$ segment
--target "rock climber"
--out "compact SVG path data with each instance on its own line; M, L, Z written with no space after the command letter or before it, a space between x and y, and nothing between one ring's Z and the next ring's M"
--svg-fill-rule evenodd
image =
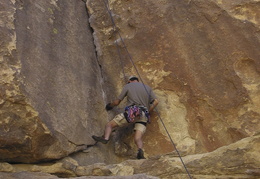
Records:
M135 133L134 138L135 143L138 149L137 155L137 159L145 159L143 149L143 144L142 137L146 130L146 125L149 121L149 115L152 110L157 106L159 102L156 97L154 93L150 87L140 82L137 76L131 76L128 80L128 82L123 88L121 93L116 100L106 105L106 110L108 111L113 109L113 107L118 106L123 99L127 96L127 107L125 108L125 112L117 114L113 119L106 124L105 128L104 135L99 137L94 135L92 137L95 141L100 142L104 144L108 143L110 136L114 128L124 126L134 122L134 129Z

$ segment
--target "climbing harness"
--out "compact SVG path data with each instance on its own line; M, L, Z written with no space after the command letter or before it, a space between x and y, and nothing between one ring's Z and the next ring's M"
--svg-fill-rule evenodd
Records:
M128 123L132 123L134 122L136 118L140 118L142 114L142 112L139 107L135 105L130 105L132 106L127 106L125 109L124 115L126 119L128 122Z
M125 109L124 115L126 119L129 122L127 123L131 123L135 122L136 117L137 118L139 118L143 115L145 115L149 123L150 121L150 115L148 109L144 106L139 106L132 104L134 105L126 106Z
M115 31L118 35L128 56L132 64L135 69L136 73L137 73L139 78L143 84L146 91L149 96L151 95L148 92L148 91L145 86L137 68L133 61L131 54L129 52L119 31L117 31L117 29L112 13L110 9L108 0L103 0L103 4L104 3L111 20L113 27L114 33ZM184 168L190 179L192 179L192 178L182 158L180 154L167 129L157 109L155 107L155 110L166 132L169 138L177 153L182 163ZM122 60L123 62L121 54L117 40L115 41L117 48L117 52L118 50L119 57L121 61L121 65L123 65ZM124 77L125 77L124 69L124 65L122 69L123 69Z

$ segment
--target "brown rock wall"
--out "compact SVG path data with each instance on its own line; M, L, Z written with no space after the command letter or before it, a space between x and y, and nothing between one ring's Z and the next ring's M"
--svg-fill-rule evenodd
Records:
M158 108L171 135L181 152L192 153L198 153L212 151L222 146L227 145L248 136L251 136L259 132L259 120L258 99L259 87L258 83L259 69L259 27L257 19L259 12L256 7L259 5L259 1L231 1L227 2L198 0L186 1L130 1L123 0L119 1L108 1L118 31L121 35L124 41L137 69L144 81L154 88L161 103ZM124 66L124 72L128 75L137 73L126 52L118 34L113 32L112 23L102 1L96 1L88 0L87 3L90 14L90 23L94 31L95 42L98 52L98 57L105 73L109 75L105 78L106 86L117 94L111 95L111 99L118 94L121 84L114 85L115 81L124 82L121 61L117 54L116 40L119 44ZM148 131L145 140L145 147L147 156L174 150L159 120L153 119L154 124L148 126ZM163 145L165 150L160 150Z
M259 63L259 0L233 0L229 1L215 0L188 0L184 1L168 0L149 0L135 1L129 0L109 1L109 6L117 26L117 30L123 39L132 58L134 65L128 55L120 38L114 31L108 14L102 0L87 0L87 6L90 16L88 17L84 1L78 0L54 0L38 1L2 0L0 4L0 123L0 160L8 163L0 163L0 173L0 177L9 178L35 177L40 178L56 178L55 176L39 173L27 173L21 171L41 172L53 174L62 177L101 178L97 176L107 176L119 178L185 178L187 175L179 159L174 153L166 155L157 155L172 152L174 148L161 122L162 119L183 158L184 162L194 178L259 178L259 127L260 111L259 86L260 82ZM107 114L104 109L104 104L116 98L125 82L124 75L137 74L136 68L144 82L153 87L160 102L158 109L160 117L152 113L152 123L148 125L147 132L144 138L146 160L128 160L118 164L112 164L124 158L136 158L136 153L131 126L116 131L107 145L100 144L94 145L91 134L102 134L105 122L116 114L124 105ZM11 163L31 163L62 158L71 155L62 160L41 164L8 164ZM118 56L115 41L118 43L123 62ZM86 148L85 152L73 153ZM88 19L92 28L88 27Z
M121 36L131 56L131 60L119 36L114 31L103 1L87 0L88 17L85 4L82 0L14 1L0 1L1 7L0 35L1 39L0 58L0 156L0 161L28 163L61 158L93 144L91 134L102 134L104 125L122 106L110 113L104 112L104 104L116 98L125 82L124 76L140 73L143 81L153 88L160 101L158 108L161 119L154 113L152 115L152 124L148 125L147 132L144 138L146 157L175 151L161 122L162 119L178 149L183 154L190 154L208 152L242 139L259 133L259 95L259 44L259 0L235 1L198 0L176 1L153 0L135 1L127 0L109 1L109 7ZM115 132L108 146L98 145L83 153L71 156L83 165L101 161L111 163L117 161L114 153L124 157L135 157L136 151L132 136L132 126ZM116 41L122 56L122 61L117 55ZM88 27L88 19L92 28Z
M13 1L5 0L1 2L1 29L0 33L1 39L0 62L0 98L0 160L10 162L19 162L28 163L61 158L79 150L93 144L91 134L103 131L100 127L104 125L106 121L106 115L104 108L101 74L95 52L91 30L88 24L88 18L85 3L79 0L75 1L58 1L54 0L42 1L36 1L32 0L24 1Z
M90 176L99 178L101 176L108 178L143 178L156 178L165 179L176 178L178 179L189 178L187 171L188 171L191 177L195 179L224 179L228 178L233 179L254 179L259 178L260 174L259 166L260 162L258 158L259 154L259 135L245 138L228 146L221 147L214 151L202 154L183 156L181 156L187 170L186 171L179 157L174 153L166 155L160 155L142 160L129 160L116 164L107 165L103 163L98 163L91 165L80 165L75 161L69 158L53 163L49 163L44 165L18 164L12 166L5 163L0 163L0 169L4 172L15 172L10 176L17 176L14 178L19 178L18 174L22 171L50 173L63 178L66 177L72 177L87 178ZM0 173L0 177L4 176L8 177L9 175ZM26 174L30 176L30 173L20 173L24 176Z

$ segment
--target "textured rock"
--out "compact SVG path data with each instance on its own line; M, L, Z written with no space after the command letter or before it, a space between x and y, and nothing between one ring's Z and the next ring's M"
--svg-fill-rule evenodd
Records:
M169 132L181 153L199 153L208 152L255 134L259 132L259 124L260 115L259 106L260 52L258 48L260 44L259 33L259 0L236 1L199 0L173 1L155 0L133 1L124 0L118 1L109 1L109 7L117 27L116 30L124 40L124 45L118 34L114 30L108 13L102 1L87 0L87 4L90 15L90 24L94 31L95 44L97 48L98 57L104 73L109 74L105 79L105 83L113 93L109 99L117 96L124 81L124 74L137 74L136 68L144 81L154 88L160 102L158 109ZM146 156L152 156L157 154L170 152L174 150L170 141L159 119L154 115L152 122L144 139ZM130 137L120 137L119 148L125 147L125 155L135 147ZM130 59L124 48L125 43L132 58ZM122 62L117 54L118 50L117 43L122 57ZM120 132L118 136L123 136Z
M23 178L30 179L36 179L34 178L41 179L56 179L59 177L55 176L49 174L36 172L33 173L29 172L18 172L16 173L0 173L0 178L3 179L25 179Z
M222 147L212 152L204 154L191 155L183 157L182 158L191 175L195 178L215 178L213 177L222 178L256 178L260 176L260 172L259 168L260 162L258 155L259 155L260 140L259 135L258 136L246 138L228 146ZM129 160L117 165L103 166L91 166L85 167L84 175L88 174L90 168L96 168L96 170L100 169L99 173L102 173L106 175L113 175L114 173L110 171L116 171L119 175L121 170L121 172L128 171L128 174L146 173L149 175L156 176L160 178L184 178L186 173L183 166L180 161L179 157L174 157L174 155L166 155L164 156L152 158L148 160ZM80 170L81 172L83 168L79 167L76 169L76 173ZM108 169L110 173L107 171Z
M216 3L222 8L226 11L233 17L243 21L246 23L248 21L255 25L259 28L260 26L260 14L259 7L260 5L259 0L246 0L228 1L221 1L215 0Z
M0 2L1 8L0 34L1 38L0 59L0 156L0 160L10 162L19 162L28 163L61 158L71 153L81 150L94 143L91 137L91 134L101 132L100 126L104 125L106 121L106 114L103 109L104 107L101 75L99 66L96 57L91 30L88 24L88 18L85 3L79 0L75 1L73 0L59 1L55 0L41 1L14 1L5 0Z
M118 164L107 165L103 163L98 163L86 166L80 165L74 160L70 158L67 158L56 163L42 165L18 164L10 166L5 163L1 164L0 167L2 172L12 172L16 173L21 171L40 172L49 173L57 175L60 177L93 176L114 176L114 178L131 178L130 175L134 178L155 178L157 177L161 179L180 178L188 178L188 174L180 160L180 158L173 153L166 155L158 156L142 160L127 160ZM209 153L183 156L182 159L192 178L205 179L211 179L215 178L222 179L228 178L233 179L238 179L245 178L250 179L259 178L260 174L259 166L260 164L259 155L260 139L260 135L249 137L241 140L228 146L221 147L214 151ZM147 175L142 175L144 173Z
M37 1L1 0L0 38L0 161L10 163L1 163L0 171L13 173L2 173L4 177L19 177L24 175L33 176L29 173L19 173L23 171L40 172L54 174L60 177L93 176L117 176L117 178L150 177L141 173L163 178L185 178L187 175L178 157L174 154L160 155L175 151L160 120L162 119L176 145L183 157L185 163L194 178L259 178L259 153L260 85L259 18L259 0L231 0L227 2L220 0L185 0L181 1L149 0L135 1L127 0L109 1L109 7L117 25L117 29L125 43L134 63L130 60L122 41L114 31L103 1L87 0L87 6L90 16L89 21L93 30L89 26L85 3L80 0L55 0ZM154 88L160 102L158 109L161 119L154 113L144 139L146 160L130 160L117 164L112 164L126 157L131 159L136 155L131 126L114 132L108 145L97 144L90 138L92 134L102 134L105 122L118 112L122 106L107 114L104 109L104 103L116 98L125 82L124 75L137 74L136 68L144 82ZM69 155L71 156L52 163L34 164L23 164L62 158ZM116 54L120 50L123 61ZM84 152L72 153L87 148Z
M21 172L12 174L6 173L0 173L0 178L7 179L25 179L23 178L30 179L36 179L34 178L41 179L57 179L58 177L51 175L43 173L39 173L35 172L34 173L26 172ZM128 176L117 177L117 179L159 179L156 177L148 176L144 174L138 174L140 175ZM92 176L88 177L77 177L77 179L104 179L104 177L95 176ZM106 177L106 179L114 179L114 177ZM69 178L72 179L76 179L74 178Z

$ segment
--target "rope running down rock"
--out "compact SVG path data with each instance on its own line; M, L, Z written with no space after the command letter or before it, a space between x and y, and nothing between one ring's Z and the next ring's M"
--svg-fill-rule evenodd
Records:
M114 32L117 33L120 39L127 54L140 79L143 84L144 84L139 72L136 66L133 61L132 57L127 48L126 44L125 44L123 39L120 33L117 29L112 13L110 9L108 0L103 0L103 2L109 14L113 27ZM178 150L169 133L159 113L157 109L155 107L155 110L166 132L179 157L190 179L192 179L192 178ZM124 69L122 56L121 54L117 40L115 41L119 57L121 61L122 68L123 70L124 76L125 78L125 74ZM146 90L148 94L149 95L148 91Z

